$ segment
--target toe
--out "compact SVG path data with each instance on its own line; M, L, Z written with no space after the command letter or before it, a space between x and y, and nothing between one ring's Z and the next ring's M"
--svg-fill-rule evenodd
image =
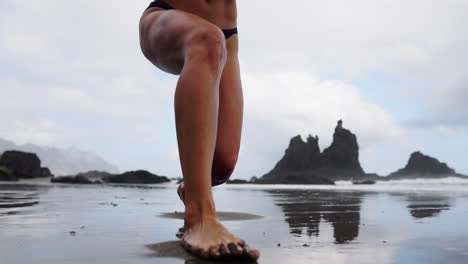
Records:
M219 248L219 252L221 257L227 259L225 258L229 258L231 255L231 253L227 247L223 244L221 244Z
M244 255L250 259L254 261L258 260L260 256L260 254L258 250L251 249L249 246L245 246L244 249Z
M200 257L203 258L207 259L210 258L210 250L208 249L200 249L198 252Z
M228 246L228 248L231 253L231 255L236 256L238 256L243 252L239 250L237 245L233 243L229 243Z
M182 239L180 240L182 245L185 249L189 250L191 246L185 241Z
M179 228L179 229L177 233L176 232L176 237L180 239L183 237L185 230L185 229L186 228L183 227Z
M221 256L220 251L220 247L218 246L212 246L211 248L210 246L209 252L209 256L214 259L220 258Z

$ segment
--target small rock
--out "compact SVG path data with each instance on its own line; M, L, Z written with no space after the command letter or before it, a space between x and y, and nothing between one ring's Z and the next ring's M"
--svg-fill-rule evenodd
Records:
M75 236L76 234L76 232L75 231L71 231L68 233L72 236Z
M303 244L303 247L309 247L311 246L307 244Z

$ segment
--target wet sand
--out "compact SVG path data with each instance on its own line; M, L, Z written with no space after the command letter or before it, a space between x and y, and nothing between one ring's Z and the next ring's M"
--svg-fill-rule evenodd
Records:
M391 186L340 186L324 188L319 186L225 186L217 189L214 193L221 219L228 228L262 253L259 263L468 263L468 229L465 222L468 217L468 186L423 186L416 184L408 188L395 188ZM181 247L175 235L177 231L183 224L183 206L175 194L177 185L173 184L142 186L133 185L99 186L53 185L48 183L0 183L0 249L1 263L172 263L211 263L194 258Z

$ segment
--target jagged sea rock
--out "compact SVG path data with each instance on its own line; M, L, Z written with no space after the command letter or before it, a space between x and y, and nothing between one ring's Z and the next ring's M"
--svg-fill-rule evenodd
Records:
M108 176L103 178L104 182L113 183L119 183L140 184L155 184L169 182L171 181L166 177L156 175L144 170L139 170L137 171L131 171L116 175Z
M306 142L303 141L300 135L298 135L290 140L289 146L286 150L284 155L271 171L256 181L258 183L266 182L273 183L284 183L286 177L302 177L304 172L312 170L321 166L321 160L320 151L318 143L318 137L313 137L309 135ZM302 182L309 181L304 179Z
M18 180L15 174L9 169L5 167L0 167L0 181L16 181Z
M297 184L329 184L336 180L348 180L356 178L360 180L371 179L378 179L377 175L373 174L366 174L362 168L359 161L359 147L357 141L357 137L351 132L343 127L343 122L339 120L334 132L332 144L321 153L318 142L318 137L308 137L306 143L298 136L292 138L283 158L277 163L273 169L255 182L260 183L286 184L290 183Z
M432 157L425 155L418 151L413 153L412 153L405 167L395 172L388 175L388 179L416 178L438 178L452 176L462 176L464 175L457 174L454 169L450 168L447 164L440 161Z
M334 132L332 145L325 149L322 154L322 167L326 168L335 169L337 173L341 173L341 176L347 177L360 176L365 174L365 173L360 164L359 159L359 148L356 135L347 129L343 128L341 119L339 120Z
M0 165L9 169L19 178L24 178L26 179L31 178L48 177L53 176L47 168L41 168L41 161L35 153L30 153L18 151L7 151L2 154L0 161Z

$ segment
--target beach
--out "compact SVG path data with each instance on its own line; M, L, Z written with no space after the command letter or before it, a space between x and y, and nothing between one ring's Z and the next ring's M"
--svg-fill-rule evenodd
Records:
M379 182L375 185L356 186L342 181L335 186L301 185L225 185L214 189L214 196L221 220L231 231L262 252L259 263L468 263L468 228L465 223L468 218L468 181L458 179ZM34 263L206 263L187 254L181 247L175 235L183 223L183 204L177 199L175 183L156 185L69 185L34 182L0 183L0 250L1 264Z

